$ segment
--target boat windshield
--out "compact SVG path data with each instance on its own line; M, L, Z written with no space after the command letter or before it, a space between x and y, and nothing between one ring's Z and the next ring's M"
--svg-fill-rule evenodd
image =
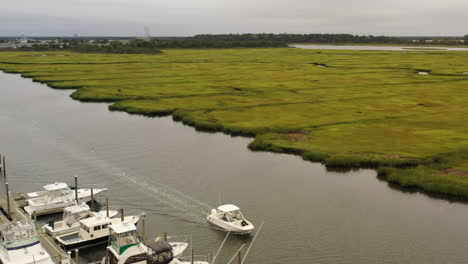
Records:
M240 221L244 220L244 218L242 214L239 210L234 210L236 211L226 212L222 213L220 217L221 220L229 222L233 222Z
M18 221L18 222L6 224L0 227L1 234L1 238L5 247L8 248L13 248L25 246L38 242L37 234L33 226L29 222L25 221Z

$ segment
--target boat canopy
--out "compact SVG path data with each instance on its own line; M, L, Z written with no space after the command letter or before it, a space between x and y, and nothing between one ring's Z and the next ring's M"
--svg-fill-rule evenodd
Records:
M222 212L230 212L238 210L240 210L240 208L232 204L224 204L226 205L222 205L218 207L218 210Z
M148 247L147 258L147 262L145 263L152 264L166 264L170 263L173 259L174 258L172 248L167 242L163 240L158 238L158 239L151 241L147 242L146 245Z
M67 189L68 187L69 186L65 183L61 183L57 182L55 183L46 185L42 188L44 188L44 190L49 191L54 191L58 190Z

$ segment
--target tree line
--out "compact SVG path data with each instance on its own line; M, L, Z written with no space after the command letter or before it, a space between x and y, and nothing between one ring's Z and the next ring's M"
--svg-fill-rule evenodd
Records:
M432 38L424 37L396 37L384 36L362 35L340 34L272 34L268 33L256 34L251 33L247 34L223 34L215 35L203 34L194 36L193 39L203 41L276 41L290 43L315 43L338 44L345 44L349 43L362 44L441 44L448 45L461 44L460 37L436 37ZM464 38L464 43L468 44L466 35Z

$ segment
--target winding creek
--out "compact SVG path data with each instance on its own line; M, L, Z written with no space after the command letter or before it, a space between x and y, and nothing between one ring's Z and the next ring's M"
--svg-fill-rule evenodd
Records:
M322 165L303 161L297 156L249 151L246 146L252 139L199 132L169 118L150 118L107 111L107 104L81 103L68 98L70 91L56 90L17 75L0 73L0 152L8 158L9 182L13 191L30 191L38 189L45 184L57 181L73 182L73 175L79 175L81 185L108 186L111 208L126 208L127 214L145 211L149 236L161 235L165 230L171 235L193 235L194 250L200 254L215 253L225 234L211 228L204 220L205 213L218 203L218 192L223 202L232 202L240 206L248 218L258 225L265 220L265 224L247 260L249 264L312 263L413 263L465 263L468 258L468 205L435 199L416 193L406 193L391 188L384 182L378 181L373 170L362 170L345 173L327 172ZM232 236L228 241L216 263L225 263L242 243L249 243L250 239ZM84 256L89 259L98 259L104 252L92 252Z

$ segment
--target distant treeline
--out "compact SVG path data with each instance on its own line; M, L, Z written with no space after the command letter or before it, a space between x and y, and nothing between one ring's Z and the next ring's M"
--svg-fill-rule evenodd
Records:
M154 54L161 53L160 49L177 48L255 48L278 47L287 47L287 43L279 41L266 41L262 40L240 41L205 40L196 40L192 38L188 38L181 40L169 40L159 41L154 39L150 40L142 40L140 39L128 41L112 41L102 40L91 42L85 40L67 39L56 42L53 42L45 44L37 44L27 47L20 47L19 50L42 51L65 50L69 50L77 52L90 53L106 53L129 54Z
M207 40L191 38L188 38L183 40L165 41L156 41L155 43L156 47L161 48L252 48L275 47L288 47L287 43L282 41L256 40L241 41L239 40L217 40L215 39L211 40Z
M468 35L461 37L432 38L429 42L427 37L409 37L363 36L347 34L223 34L219 35L197 35L193 37L175 38L153 38L148 40L138 39L123 39L119 40L111 39L81 39L77 38L54 40L46 43L36 40L29 40L28 43L37 43L17 48L21 50L43 51L50 50L69 50L78 52L101 53L140 54L156 54L161 53L161 49L180 48L255 48L286 47L292 43L362 44L423 44L462 45L461 40L464 40L464 44L468 45Z
M344 44L348 43L365 44L367 43L372 44L378 44L382 43L387 44L412 44L416 43L433 44L445 44L449 45L460 44L461 37L397 37L365 35L337 34L269 34L265 33L263 34L231 34L209 35L196 35L191 39L202 41L238 41L242 42L251 41L276 41L289 43L315 43ZM464 37L465 44L468 44L468 35Z
M78 40L63 40L63 41L44 44L35 44L30 47L21 47L17 49L21 50L44 51L68 50L85 53L106 53L129 54L154 54L163 53L155 46L153 41L148 41L136 40L127 42L111 41L103 40L90 43L86 41Z

